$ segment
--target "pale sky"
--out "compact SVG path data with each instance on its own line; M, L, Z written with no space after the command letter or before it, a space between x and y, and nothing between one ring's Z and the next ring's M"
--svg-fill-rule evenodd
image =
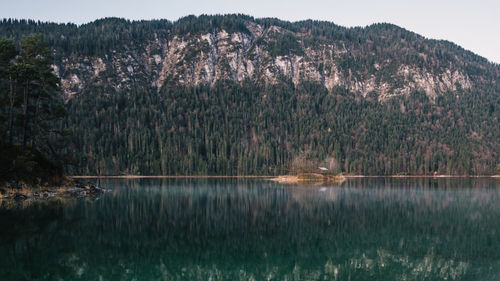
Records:
M1 0L0 18L20 18L56 22L70 22L81 24L105 17L120 17L133 20L146 19L168 19L174 21L186 15L241 13L256 17L274 17L290 21L309 19L330 21L346 27L362 26L383 22L392 23L432 39L447 39L496 63L500 63L500 0L416 0L412 1L396 0L292 0L285 1L259 0L217 0L213 1L193 0L165 1L153 0L88 0L84 1L42 0Z

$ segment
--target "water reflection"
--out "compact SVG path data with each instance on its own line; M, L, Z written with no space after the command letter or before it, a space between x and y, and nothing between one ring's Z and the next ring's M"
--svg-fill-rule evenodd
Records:
M492 280L500 278L500 191L497 180L489 179L379 179L351 179L340 185L310 185L288 186L264 180L160 179L150 180L107 180L100 183L114 190L93 203L81 200L68 204L59 203L0 209L0 270L4 280L219 280Z

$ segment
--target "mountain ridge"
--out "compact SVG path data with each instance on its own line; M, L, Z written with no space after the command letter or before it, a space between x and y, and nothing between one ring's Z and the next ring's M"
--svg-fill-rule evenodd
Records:
M449 41L431 40L393 24L376 24L365 27L345 28L329 22L308 20L293 23L271 18L255 19L246 15L186 16L174 22L163 20L141 21L107 18L83 25L55 24L5 20L0 23L0 35L17 40L30 33L42 33L54 50L54 70L61 79L62 90L71 115L65 123L76 132L69 149L76 154L77 173L88 174L268 174L290 169L295 158L308 158L320 161L334 157L342 172L364 174L431 174L436 172L451 174L492 174L498 162L500 132L498 128L500 66Z
M144 58L129 56L140 64L153 69L144 70L144 74L154 78L158 92L167 79L178 79L178 83L192 85L207 83L211 84L220 79L229 79L240 82L247 78L257 81L275 82L284 76L296 84L301 80L311 80L322 83L330 90L335 86L345 87L350 91L360 91L364 96L373 90L383 99L387 96L409 93L414 90L424 90L428 96L433 97L438 93L456 89L456 82L463 88L471 88L474 81L463 67L476 67L479 72L495 72L488 82L498 80L500 67L450 42L439 40L430 40L417 34L392 24L375 24L362 28L345 28L329 22L306 20L292 23L270 18L256 19L246 16L224 15L226 16L187 16L172 23L164 20L157 21L170 28L163 38L157 29L154 33L154 39L144 43L144 56L148 58L154 57L156 64L161 64L162 69L155 69L155 65ZM345 39L334 39L353 36L361 37L358 33L367 33L366 44L373 44L373 40L384 40L383 32L389 31L400 33L401 44L405 45L405 36L417 40L423 40L421 44L424 49L433 44L443 44L450 49L448 56L457 56L455 52L461 52L466 59L456 61L454 65L440 66L436 70L425 67L418 67L417 63L426 65L429 54L417 50L410 45L406 47L409 56L418 56L412 61L390 62L395 58L378 50L366 50L355 44L345 45ZM63 80L63 84L66 94L70 96L77 92L68 90L75 87L82 89L81 80L76 72L83 73L86 69L74 69L73 74L70 66L60 71L61 66L56 64L56 71ZM107 18L76 27L78 29L100 25L102 32L109 32L104 28L109 24L124 24L128 26L147 23L147 21L129 21L117 18ZM323 25L338 30L325 38L315 46L306 42L312 36L307 33L320 33L325 31L314 27ZM228 17L241 20L230 26L214 27L210 33L210 28L194 26L200 21L215 25L212 19L222 19L221 22ZM89 60L94 74L103 71L103 56L95 56L80 57L80 61ZM125 77L133 75L129 61L125 58L116 58L116 63L128 63L127 69L118 69L120 76ZM385 82L391 79L402 79L403 87L395 88ZM474 60L491 67L485 71L473 64ZM365 71L354 71L352 64L364 64ZM372 28L383 34L379 36L372 35ZM257 61L261 56L272 61ZM385 60L376 60L381 54L385 55ZM187 61L193 65L181 65L182 61ZM387 72L385 76L375 75L379 72ZM91 77L88 72L82 76ZM230 60L224 62L221 58Z

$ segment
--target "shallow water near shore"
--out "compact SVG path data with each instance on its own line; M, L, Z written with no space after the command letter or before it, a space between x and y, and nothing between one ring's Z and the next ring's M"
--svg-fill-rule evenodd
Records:
M98 184L113 191L91 200L84 198L67 201L51 200L27 204L3 204L0 208L0 264L1 280L498 280L500 276L500 179L356 178L337 184L321 184L285 185L264 179L98 179Z

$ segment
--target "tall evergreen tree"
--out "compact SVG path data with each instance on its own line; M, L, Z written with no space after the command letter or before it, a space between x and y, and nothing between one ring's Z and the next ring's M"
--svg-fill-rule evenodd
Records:
M23 39L19 51L11 40L5 39L0 40L0 78L1 104L0 111L3 121L0 143L1 151L4 156L1 162L2 169L1 178L28 177L49 178L54 174L61 175L61 163L54 145L58 140L57 135L61 135L60 124L59 120L67 114L59 95L59 78L54 74L51 66L53 62L51 51L47 43L39 33Z

